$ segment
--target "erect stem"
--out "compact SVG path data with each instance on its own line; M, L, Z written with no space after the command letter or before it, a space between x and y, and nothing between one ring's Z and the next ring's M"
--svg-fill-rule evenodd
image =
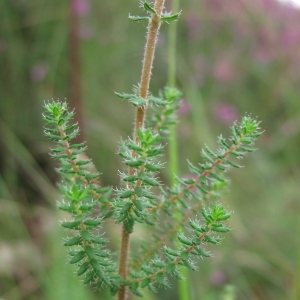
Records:
M127 264L128 258L129 246L130 234L125 230L124 225L122 229L121 248L119 266L119 274L122 278L126 279L127 275ZM119 290L118 295L118 299L121 300L125 300L126 298L126 286L122 285Z
M156 43L160 25L160 16L162 12L165 0L156 0L154 5L154 9L157 14L153 14L148 26L147 38L146 43L144 54L143 64L140 85L140 89L139 96L147 100L148 94L150 81L151 77L151 73L153 65L154 56ZM143 127L144 123L146 108L145 106L141 107L138 107L136 111L136 117L134 135L134 140L136 143L138 139L136 134L138 129Z
M143 64L141 77L140 86L139 96L145 99L148 99L148 94L154 57L156 43L160 25L160 18L164 5L165 0L155 0L154 7L156 14L152 14L148 27L146 44L144 54ZM129 247L130 235L123 226L122 231L121 250L119 265L119 274L125 281L127 277L127 267ZM140 128L143 128L146 110L146 106L138 107L136 111L135 125L133 135L133 140L137 143L139 142L137 133ZM122 285L119 290L118 295L118 300L126 300L126 286ZM128 171L128 175L132 175L136 172L134 168L130 167Z

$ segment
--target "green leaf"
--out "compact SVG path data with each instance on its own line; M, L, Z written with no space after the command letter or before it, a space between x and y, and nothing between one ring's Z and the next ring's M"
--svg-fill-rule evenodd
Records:
M164 148L162 147L157 148L151 149L146 152L147 156L147 157L151 157L159 155L164 151Z
M216 179L221 182L225 182L225 180L215 173L214 172L210 172L210 175Z
M65 246L69 246L78 245L82 243L82 237L80 236L79 236L66 240L64 244Z
M222 164L217 164L216 167L217 168L222 171L226 171L226 169L230 166Z
M193 245L193 243L191 239L187 238L183 235L179 235L178 238L178 240L182 243L186 245Z
M177 269L175 269L175 271L173 273L174 277L180 280L181 280L185 279L183 277Z
M141 286L141 288L147 287L151 282L151 279L148 277L147 277L142 281Z
M120 197L121 199L126 198L127 198L131 197L134 193L135 192L131 190L127 190L121 194Z
M85 249L86 254L87 254L90 259L96 259L96 257L94 249L90 246L86 246Z
M147 100L141 97L135 96L135 97L129 100L129 102L130 102L135 106L139 107L144 105L147 104Z
M91 259L90 262L90 264L97 273L102 279L103 274L102 276L100 265L100 260L99 262L95 259Z
M156 12L146 1L145 3L144 1L143 6L145 10L150 12L151 13L156 14Z
M120 214L119 216L115 221L116 224L119 223L123 221L127 218L127 215L125 214Z
M56 119L49 116L43 114L43 117L46 122L53 125L56 125L57 121L56 123Z
M189 223L192 228L197 231L202 232L201 226L199 225L197 221L193 220L190 220Z
M143 149L137 145L137 144L132 141L131 141L127 142L127 144L128 148L135 151L139 153L142 153L143 151Z
M112 265L111 261L107 260L100 260L99 263L101 265L107 267Z
M80 209L83 213L84 212L91 210L94 206L95 208L96 202L94 202L94 203L82 205L79 207L79 211Z
M175 14L171 15L169 14L171 13L165 13L167 14L162 14L161 18L159 19L162 21L167 21L165 22L173 21L177 20L179 18L180 14L180 13Z
M56 117L58 117L60 113L58 108L56 107L55 106L52 110L52 114Z
M188 198L191 194L191 192L189 190L185 189L184 188L183 193L184 197Z
M61 147L58 147L51 150L56 153L58 152L62 152L65 151L65 148L60 146Z
M146 164L145 167L147 170L152 171L159 171L162 167L163 166L159 165Z
M152 263L155 267L162 268L166 267L167 265L167 264L160 260L154 260Z
M77 144L72 144L68 147L71 149L74 149L81 148L85 146L85 143L81 143Z
M76 164L77 166L86 165L90 163L90 160L78 160L80 161L76 161Z
M93 243L100 244L104 244L106 243L105 239L100 236L93 236L91 240Z
M71 131L75 129L76 128L78 128L78 124L76 123L74 124L73 124L65 128L65 132Z
M145 183L151 186L159 186L159 182L154 179L148 178L146 178L142 181Z
M74 264L77 263L84 258L86 254L85 251L79 251L78 253L74 255L70 261L70 264Z
M216 158L219 156L211 150L206 144L205 146L205 151L210 155L215 158Z
M210 192L205 188L204 188L203 184L198 184L197 186L201 192L202 191L204 194L208 194Z
M166 88L165 86L164 93L165 97L168 101L173 102L176 100L178 100L182 95L182 93L176 88L167 86Z
M97 250L97 256L104 257L105 258L110 257L110 253L105 251L99 250ZM115 268L112 270L115 271ZM108 269L105 270L108 271Z
M144 162L141 160L127 160L126 159L125 164L131 167L137 167L141 166Z
M180 253L178 251L171 249L167 247L164 247L164 252L176 257L180 256Z
M84 222L85 225L90 226L98 226L100 223L101 225L102 219L86 219Z
M256 151L257 149L247 147L243 146L238 147L242 150L250 153Z
M260 132L256 133L248 134L248 137L255 138L256 138L263 134L263 132Z
M191 261L187 260L182 260L182 261L187 268L196 271L194 270L198 270L197 269L193 264Z
M209 215L205 209L206 208L202 208L201 211L201 213L204 218L207 224L208 223L212 223L210 222L214 220L213 219L211 215Z
M227 150L231 149L229 148L231 147L227 144L225 139L221 136L220 135L219 140L222 146L223 145L226 149Z
M66 228L73 229L78 228L78 227L80 224L80 222L62 222L61 225Z
M229 153L233 155L238 158L244 157L243 156L245 153L241 151L232 151Z
M154 104L155 104L159 106L165 106L169 103L167 101L160 98L155 97L153 96L149 96L148 100Z
M137 176L133 175L131 176L127 176L123 178L124 181L129 182L133 182L137 180L139 178Z
M192 179L184 179L184 183L187 184L193 184L196 182Z
M131 216L129 217L125 220L123 224L124 224L124 226L125 230L129 233L132 233L133 231L133 229L135 221L133 217Z
M237 168L241 168L243 167L235 163L230 160L226 159L225 162L231 166Z
M203 157L203 158L212 163L214 163L214 160L205 152L206 151L202 149L201 153Z
M231 127L231 131L233 136L236 140L240 138L241 136L241 134L236 124L235 124Z
M134 191L137 196L139 197L143 197L144 195L144 189L141 187L136 187Z
M206 257L211 257L211 254L203 249L199 247L195 248L195 249L198 253L200 255Z
M150 267L146 265L142 265L141 268L146 274L150 275L154 273L154 270Z
M46 132L44 132L47 138L48 138L55 141L60 141L61 139L61 137L57 135L50 134Z
M230 231L230 228L226 227L219 227L213 226L212 225L211 230L217 232L221 232L225 233Z
M129 100L135 97L137 96L134 94L127 94L125 93L121 94L116 92L114 93L120 98L127 100Z
M156 279L158 283L163 284L164 280L164 273L162 272L158 272L160 273L157 273Z
M70 212L75 212L76 210L76 208L72 205L61 204L57 206L59 207L58 208L63 211Z
M194 245L198 245L201 244L201 240L197 237L195 238L193 238L192 241Z
M91 235L88 231L84 230L86 231L82 231L81 234L84 240L89 241L89 243L92 239L92 236Z
M93 279L95 275L95 272L93 271L91 272L89 272L86 276L83 282L85 284L86 284L90 283Z
M204 240L208 242L213 244L217 244L219 241L219 239L215 239L215 238L208 236L210 235L205 235L204 238Z
M129 287L132 292L135 293L139 286L139 283L137 282L133 282L135 283L132 283Z
M90 265L89 262L84 262L80 267L77 272L78 277L79 276L85 273L88 269Z
M219 217L217 217L217 221L223 221L228 219L232 216L230 214L226 214L224 215L223 215Z
M143 211L144 207L142 201L138 200L137 200L133 202L135 203L134 204L136 208L140 211Z
M169 265L168 263L166 270L167 274L170 274L174 272L176 268L176 265L172 263L170 263Z
M96 179L99 178L99 174L98 173L94 174L92 174L86 173L81 176L85 177L85 179L90 180Z
M133 202L127 202L127 204L126 202L120 211L120 214L124 214L128 213L128 212L131 208L133 204L131 203Z

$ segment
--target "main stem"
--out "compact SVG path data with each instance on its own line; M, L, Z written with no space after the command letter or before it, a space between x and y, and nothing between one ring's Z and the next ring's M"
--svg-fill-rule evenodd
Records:
M149 22L147 36L146 44L144 54L143 64L141 77L140 86L139 96L145 99L148 99L148 94L150 82L156 44L157 39L159 31L160 23L160 18L164 5L165 0L155 0L154 7L156 14L152 14L152 16ZM119 265L119 274L125 281L127 277L127 268L129 248L130 239L130 235L123 225L122 232L121 247L120 252L121 250ZM144 127L144 122L146 110L146 106L142 106L137 108L136 112L135 125L133 135L133 140L137 143L139 143L138 137L137 133L139 129ZM119 290L118 295L118 300L126 300L126 286L122 285ZM135 169L131 167L128 171L128 174L131 175L135 174Z

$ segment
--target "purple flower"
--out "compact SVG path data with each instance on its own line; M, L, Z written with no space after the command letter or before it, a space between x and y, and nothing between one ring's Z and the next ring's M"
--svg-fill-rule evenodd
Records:
M294 27L290 28L288 28L283 34L282 38L282 42L285 48L286 47L293 47L299 44L300 36L299 31Z
M258 46L254 54L256 59L261 63L267 64L268 63L272 62L272 61L274 58L274 51L271 47L265 46Z
M230 60L225 58L221 58L215 65L213 69L213 76L218 80L221 82L226 83L233 80L235 76L235 70L233 65L230 61Z
M213 113L218 120L222 123L226 124L230 124L235 121L238 117L238 113L234 105L219 103L214 108Z
M81 17L85 15L89 12L90 8L90 4L89 0L73 0L71 6L72 4L72 8L76 15L80 16Z
M178 115L186 115L190 112L190 108L189 104L187 100L183 100L182 102L181 100L180 107L177 111Z
M280 130L283 135L288 136L293 136L298 133L297 132L299 127L296 123L296 122L289 120L287 121L281 125Z
M30 72L30 76L31 80L35 82L39 82L43 81L48 71L48 65L44 62L38 62L31 68Z
M210 277L211 284L215 286L220 286L224 285L226 281L226 277L223 271L216 271L212 273Z
M186 21L187 26L188 30L189 35L190 33L191 38L196 39L194 40L199 40L200 36L200 21L199 14L197 13L191 13L191 14L187 16Z

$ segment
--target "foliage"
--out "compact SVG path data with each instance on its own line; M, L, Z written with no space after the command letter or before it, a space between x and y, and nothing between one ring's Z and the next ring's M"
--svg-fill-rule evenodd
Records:
M210 253L203 248L206 244L218 244L221 240L217 235L222 235L230 230L224 223L230 216L223 206L208 200L219 195L227 184L224 173L232 167L241 167L231 157L241 158L247 153L255 150L250 146L260 134L258 121L246 115L239 124L234 124L231 128L232 135L228 142L220 135L219 140L219 149L213 152L208 146L200 152L205 162L196 166L189 162L190 171L195 175L192 179L177 178L177 184L170 188L164 187L158 179L157 174L163 166L158 160L164 149L160 142L159 133L153 133L150 128L138 129L138 144L129 138L120 143L119 155L123 158L125 165L135 169L134 175L119 173L123 183L121 189L102 188L95 181L100 174L90 172L91 160L80 158L86 149L85 144L73 144L72 140L76 137L79 131L76 124L69 123L75 114L68 111L67 104L59 102L45 103L46 113L44 119L50 127L45 129L46 136L58 145L52 149L52 157L60 161L59 172L62 178L60 186L64 200L57 206L62 210L68 212L72 218L68 221L63 221L61 225L70 231L69 236L64 243L70 250L70 263L78 266L77 274L84 277L83 283L91 283L99 288L103 285L110 286L112 293L117 292L120 284L127 285L135 295L142 295L139 288L147 287L154 291L156 285L168 286L167 275L181 277L177 266L182 265L192 270L196 269L191 257L211 257ZM125 281L119 276L111 254L106 245L107 240L98 230L106 219L112 218L115 223L123 223L126 231L132 233L137 222L146 224L155 231L159 223L159 218L169 216L168 232L166 236L172 241L176 235L181 245L181 249L171 248L166 245L160 246L157 241L142 254L146 259L140 258L130 270L130 277ZM173 216L175 211L182 213L182 223L189 222L191 232L188 236L182 232ZM197 220L192 216L201 210L202 220ZM159 188L160 194L154 193L153 188ZM159 103L168 104L161 99ZM100 210L102 215L96 215ZM122 98L127 98L123 93Z
M260 151L246 159L247 170L233 170L230 196L224 195L223 200L235 213L230 221L234 230L219 246L215 259L201 261L201 272L193 273L189 280L193 294L205 299L216 299L223 285L229 282L236 288L237 296L254 299L288 299L300 287L297 278L299 245L295 236L298 226L296 213L299 209L298 183L299 115L299 74L298 70L299 10L274 0L245 2L233 1L224 6L223 0L191 1L185 2L178 26L177 60L178 66L177 82L184 94L183 106L179 112L182 116L178 133L181 171L189 178L185 157L197 163L198 150L205 141L214 149L213 137L231 122L248 110L262 119L266 133L261 141L264 145ZM66 98L70 105L69 88L69 15L68 2L54 0L43 4L38 0L19 1L14 0L1 2L0 50L1 78L1 138L0 190L1 198L1 273L0 296L10 299L44 299L48 293L43 284L46 275L50 281L49 288L54 286L52 279L70 291L70 282L78 282L72 273L62 273L60 263L50 277L48 262L55 263L49 256L49 243L57 253L61 245L49 235L58 216L52 206L57 198L53 185L57 178L48 157L49 142L43 138L39 116L43 99ZM117 186L119 179L116 169L120 169L120 159L114 155L119 136L125 137L132 132L131 124L132 107L115 100L113 91L128 91L138 76L145 22L139 26L126 20L123 13L130 10L134 15L138 14L135 2L81 0L89 3L89 11L80 14L80 37L82 72L85 124L80 133L88 142L88 152L97 167L104 174L101 179L105 185ZM165 55L166 27L162 29L156 56L155 77L151 85L153 92L165 83ZM152 295L152 299L176 297L174 290L160 291L160 297ZM278 235L285 237L286 243L277 243ZM160 181L166 182L165 168ZM116 249L116 240L112 238L111 247ZM35 249L28 251L28 258L23 255L25 249ZM23 280L30 280L31 285L25 285ZM12 260L6 258L8 251Z
M86 159L85 143L72 144L72 140L77 137L79 130L76 124L69 124L75 113L69 111L66 103L56 101L45 104L46 113L43 117L50 127L45 128L46 136L57 143L57 147L52 150L52 156L60 161L61 166L58 170L63 180L60 186L63 196L63 201L58 208L71 214L72 220L62 222L62 226L71 231L72 237L66 239L64 245L70 248L70 263L78 266L77 276L83 275L85 284L90 283L99 288L104 285L109 287L113 295L118 293L120 300L126 299L126 286L137 296L143 296L139 288L147 287L154 291L156 285L168 286L167 275L181 277L178 266L182 265L192 270L197 270L190 256L211 257L203 247L203 243L216 244L222 240L215 234L224 234L230 230L223 222L231 216L222 206L215 203L209 205L207 200L221 192L226 183L223 173L231 167L241 168L236 162L232 161L231 156L241 158L247 153L256 150L251 147L256 138L261 135L258 122L249 116L243 117L240 124L234 124L231 128L232 135L228 142L220 135L219 140L219 149L214 152L207 146L201 152L204 162L198 166L189 163L190 172L195 175L193 179L176 178L176 184L168 189L163 186L157 176L163 165L158 160L164 150L161 140L160 132L164 127L169 128L177 108L176 102L181 94L174 88L165 88L162 98L155 97L148 93L156 41L161 21L175 21L179 15L163 14L164 0L156 0L153 9L147 2L143 2L143 8L150 14L147 38L140 85L134 88L134 94L116 93L118 97L129 101L136 109L136 120L133 137L121 142L119 153L128 169L127 173L120 173L121 185L120 189L101 188L97 181L99 174L91 171L93 165L90 159ZM141 265L139 261L127 272L127 263L129 238L138 222L158 228L160 210L169 217L168 226L171 231L167 236L173 240L176 235L181 247L178 251L167 246L160 247L154 242L155 249L147 250ZM107 241L99 230L104 220L111 218L117 223L123 223L119 265L118 273L111 254L107 249ZM146 106L163 106L162 112L155 115L156 124L153 128L144 126ZM183 221L188 220L193 233L188 237L178 229L178 218L174 219L175 212L181 212ZM191 218L201 208L202 221ZM129 17L135 20L143 20L139 17ZM155 193L154 188L158 189L159 193ZM180 210L176 203L181 204Z

